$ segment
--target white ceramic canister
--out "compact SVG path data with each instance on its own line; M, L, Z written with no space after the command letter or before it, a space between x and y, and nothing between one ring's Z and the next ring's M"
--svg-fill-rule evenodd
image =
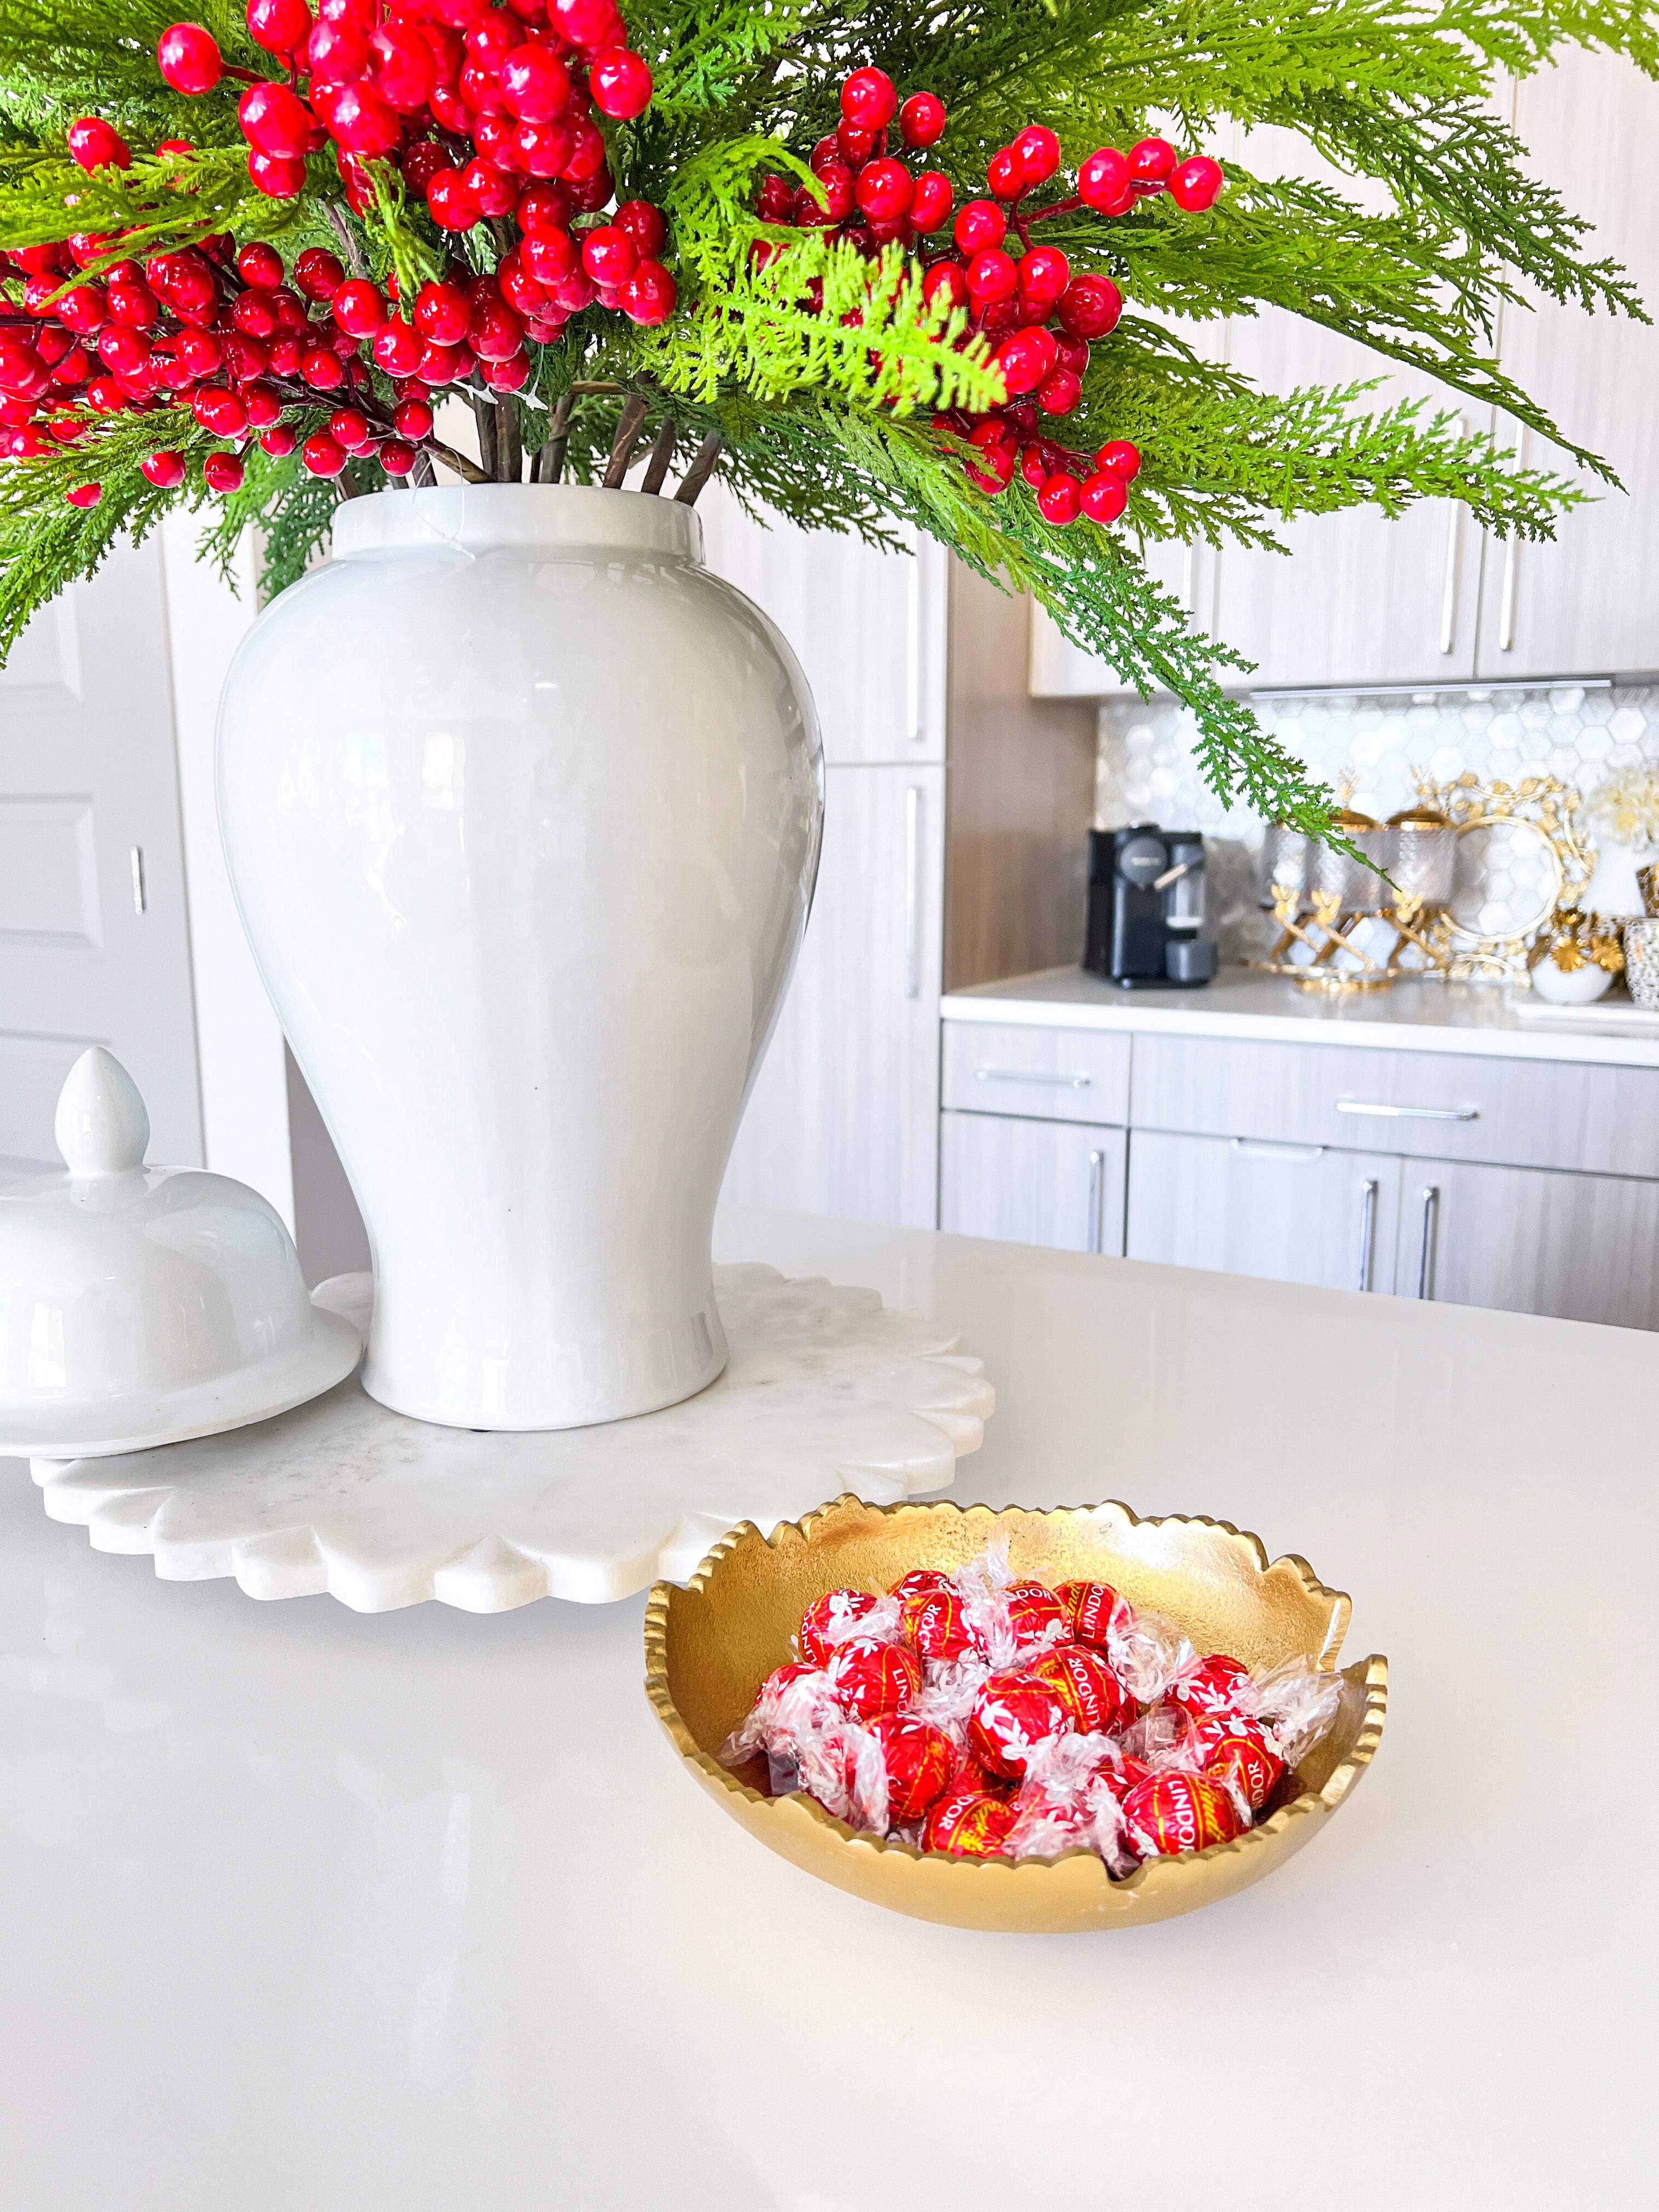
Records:
M726 1355L710 1278L711 1220L731 1141L801 940L818 864L823 783L817 716L794 653L755 606L703 568L699 519L676 501L589 487L495 486L385 492L341 507L330 562L282 594L253 626L228 674L218 728L219 817L237 898L265 983L352 1182L374 1255L375 1304L363 1382L383 1404L424 1419L477 1428L549 1429L621 1418L679 1401L714 1379Z

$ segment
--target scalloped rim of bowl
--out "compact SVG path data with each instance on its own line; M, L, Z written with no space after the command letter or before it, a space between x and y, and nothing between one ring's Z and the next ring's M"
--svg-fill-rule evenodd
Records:
M776 1848L782 1856L804 1863L782 1838L788 1826L800 1822L859 1853L937 1870L961 1887L962 1912L915 1914L970 1928L1042 1927L1045 1917L1000 1910L1010 1879L1033 1888L1063 1867L1094 1868L1101 1887L1115 1902L1117 1923L1129 1926L1176 1915L1245 1887L1256 1877L1252 1861L1262 1859L1261 1874L1300 1848L1349 1796L1378 1748L1386 1719L1388 1661L1381 1653L1344 1672L1364 1692L1364 1708L1354 1743L1319 1790L1305 1790L1237 1838L1196 1851L1150 1858L1123 1880L1112 1880L1097 1853L1079 1846L1051 1858L960 1857L854 1831L799 1791L772 1799L738 1781L697 1742L677 1709L668 1686L668 1615L676 1595L702 1595L738 1547L757 1540L770 1549L811 1542L826 1522L854 1510L886 1518L920 1514L982 1518L989 1523L1016 1516L1043 1520L1121 1511L1129 1528L1203 1528L1241 1547L1259 1577L1287 1569L1312 1598L1328 1601L1332 1618L1319 1664L1333 1673L1352 1607L1348 1595L1324 1586L1304 1556L1287 1553L1270 1560L1261 1538L1225 1521L1200 1516L1140 1516L1121 1501L1049 1509L908 1500L877 1506L847 1492L794 1522L780 1523L769 1537L750 1521L738 1523L714 1546L687 1583L657 1582L650 1593L645 1620L646 1692L662 1726L688 1767L748 1827L762 1819L780 1824ZM842 1887L893 1910L911 1911L904 1902L875 1898L851 1878ZM994 1887L1003 1893L989 1917L975 1908ZM1085 1929L1088 1917L1067 1916L1063 1929ZM1214 1884L1198 1870L1212 1869L1224 1877ZM1213 1893L1187 1899L1195 1885ZM1064 1932L1060 1922L1049 1920L1050 1932Z

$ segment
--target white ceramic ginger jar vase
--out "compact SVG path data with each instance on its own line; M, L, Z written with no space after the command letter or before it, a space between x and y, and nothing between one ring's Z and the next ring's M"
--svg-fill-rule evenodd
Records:
M330 562L282 594L255 623L231 668L219 714L220 821L238 902L266 985L349 1176L371 1238L376 1294L363 1382L388 1407L428 1421L483 1429L556 1428L618 1419L679 1401L714 1379L726 1355L711 1282L711 1220L731 1142L801 940L818 860L823 782L817 719L796 658L760 611L702 566L702 525L690 507L661 497L584 487L495 486L391 491L341 507Z

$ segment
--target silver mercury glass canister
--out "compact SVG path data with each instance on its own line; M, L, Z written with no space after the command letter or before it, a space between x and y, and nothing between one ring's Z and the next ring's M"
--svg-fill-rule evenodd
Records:
M1266 824L1259 865L1258 902L1262 909L1274 909L1280 892L1288 890L1296 892L1295 912L1305 911L1309 908L1312 865L1312 842L1306 835L1280 822L1270 821Z
M1425 803L1392 815L1389 824L1397 842L1390 872L1400 894L1419 897L1426 910L1442 909L1449 902L1454 885L1457 842L1456 832L1444 815Z
M1313 890L1337 896L1339 915L1379 911L1389 899L1389 887L1378 870L1391 871L1394 830L1377 825L1373 818L1345 807L1334 816L1334 826L1374 865L1366 867L1334 846L1321 843L1316 849L1313 869Z

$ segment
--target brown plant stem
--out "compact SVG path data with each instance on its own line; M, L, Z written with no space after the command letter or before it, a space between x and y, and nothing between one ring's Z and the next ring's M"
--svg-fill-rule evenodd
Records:
M492 410L495 424L496 476L499 482L519 483L522 477L522 440L516 413L507 401L498 401Z
M337 206L331 202L325 200L321 202L322 212L337 238L353 274L360 277L367 276L367 268L360 248Z
M622 488L648 407L648 401L636 394L630 397L624 404L603 479L605 489Z
M488 484L495 480L465 456L433 437L426 441L429 453L469 484Z
M722 434L712 429L704 438L675 495L678 503L693 506L714 471L723 447Z
M671 416L664 420L653 447L651 455L641 488L645 494L659 495L673 455L678 435L677 426Z
M556 483L562 479L568 437L574 394L568 389L557 400L552 415L549 438L537 458L541 481Z

